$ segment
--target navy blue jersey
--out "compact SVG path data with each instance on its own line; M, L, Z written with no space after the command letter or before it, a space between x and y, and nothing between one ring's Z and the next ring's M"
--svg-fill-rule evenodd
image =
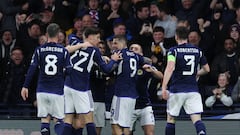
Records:
M83 48L79 50L75 51L75 52L71 57L71 61L73 65L73 69L71 72L71 74L66 77L65 85L76 90L83 91L91 90L90 89L90 72L94 62L96 62L103 72L107 73L112 71L115 64L117 64L116 61L112 60L107 64L105 62L102 58L101 54L98 48L93 47L89 47L87 48Z
M66 67L66 70L71 69L70 58L68 51L61 45L56 43L52 43L47 43L41 46L36 49L32 58L31 64L28 71L26 79L24 85L24 87L28 88L35 71L39 68L38 84L37 88L37 92L42 92L58 94L62 95L63 93L64 79L64 70Z
M138 68L137 75L137 83L136 87L139 94L139 96L136 101L135 109L142 109L146 107L147 106L151 106L151 102L149 97L148 86L149 80L152 76L152 74L148 72L147 73L144 69L140 68L139 70Z
M171 55L175 57L176 58L175 65L175 69L172 75L169 88L170 92L174 93L181 92L194 92L198 91L198 84L197 86L196 76L199 64L202 65L208 64L206 59L203 55L202 51L197 47L193 45L189 44L183 44L170 48L168 54L169 55Z
M106 74L102 72L100 68L99 69L98 65L94 64L92 68L90 79L90 84L93 98L94 102L105 102L105 98L106 84L106 80L107 82L106 78L107 78Z
M143 57L132 52L127 49L126 49L121 50L123 60L120 61L116 72L117 73L117 77L115 83L115 95L119 97L127 97L136 98L138 97L138 93L136 89L136 78L137 70L141 64L142 66L144 61L143 58Z

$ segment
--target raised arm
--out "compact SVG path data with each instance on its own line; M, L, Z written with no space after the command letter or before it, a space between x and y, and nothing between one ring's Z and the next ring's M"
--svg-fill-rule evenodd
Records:
M72 53L76 51L77 50L81 49L82 48L86 48L92 46L89 42L86 42L82 43L77 43L76 45L72 45L71 47L71 45L67 45L66 48L70 54L71 53Z

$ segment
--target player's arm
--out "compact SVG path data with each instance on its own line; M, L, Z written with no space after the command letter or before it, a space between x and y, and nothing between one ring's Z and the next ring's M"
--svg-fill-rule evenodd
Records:
M210 72L210 68L207 62L207 60L205 56L204 56L202 51L199 53L201 54L200 61L200 65L202 65L200 70L198 70L197 75L197 77L204 75Z
M162 91L163 99L167 100L168 98L167 86L170 79L172 75L174 70L175 70L175 65L176 57L170 54L167 59L168 59L167 65L164 73L162 85Z
M81 49L82 48L86 48L92 46L89 42L86 42L82 43L77 43L76 45L72 45L71 47L71 45L67 45L66 48L70 54L71 53L72 53L76 51L77 50Z
M24 101L25 100L28 98L28 88L30 85L32 79L38 67L38 57L39 51L37 48L32 58L30 67L29 68L27 73L26 78L21 91L21 95Z
M148 64L152 64L152 59L151 59L147 57L143 57L145 56L141 57L143 58L143 63Z
M150 72L154 77L158 79L162 79L163 77L163 76L162 72L158 71L154 66L148 64L144 64L143 67L144 70L145 68L145 71Z
M206 64L202 66L200 70L198 70L197 75L197 76L201 76L206 74L210 72L210 68L208 64Z
M118 64L118 60L121 60L122 58L121 53L119 52L115 52L111 57L111 61L110 59L109 63L106 64L106 63L103 59L99 50L97 49L96 48L96 52L94 56L94 60L99 66L104 73L109 73L113 71L117 66Z

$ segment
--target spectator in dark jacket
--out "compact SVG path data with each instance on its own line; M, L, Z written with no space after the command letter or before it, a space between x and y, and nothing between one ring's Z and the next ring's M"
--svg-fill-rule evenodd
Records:
M26 0L25 2L18 5L19 4L14 4L14 1L12 0L0 0L0 11L3 15L3 16L0 26L0 30L7 29L8 29L12 30L14 38L16 35L16 24L15 15L19 12L23 10L27 10L29 6L28 2Z
M240 69L239 62L239 58L237 53L236 52L234 39L233 39L229 37L225 39L224 46L225 51L222 53L216 56L213 61L211 67L211 76L213 80L215 83L216 84L218 77L219 74L222 73L228 73L230 76L229 85L232 86L236 84L239 74L239 67Z

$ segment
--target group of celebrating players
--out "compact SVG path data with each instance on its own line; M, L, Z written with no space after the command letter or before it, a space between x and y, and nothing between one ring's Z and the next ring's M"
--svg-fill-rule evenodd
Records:
M48 42L35 50L21 93L24 100L28 97L28 89L35 71L39 68L39 73L37 91L38 117L41 118L41 135L50 135L50 121L53 116L56 123L54 127L56 135L79 135L83 134L83 128L86 127L88 135L96 135L101 133L96 128L95 123L97 123L93 117L94 109L95 108L90 85L90 72L95 64L106 74L113 73L115 78L114 87L114 94L111 106L111 121L113 135L130 135L134 129L133 125L135 120L141 117L141 122L145 135L153 135L155 122L150 100L148 96L147 82L152 75L157 78L162 80L162 93L163 99L167 100L167 123L165 133L167 135L175 135L175 121L174 117L179 116L180 109L184 107L186 113L190 115L192 121L196 129L197 135L206 135L206 130L204 124L201 120L201 112L203 112L202 101L200 94L198 92L197 77L208 73L210 70L205 57L199 48L187 42L188 33L188 29L184 27L177 27L175 38L178 45L169 49L167 56L167 64L164 75L153 66L150 59L143 56L141 46L137 44L131 44L128 50L127 45L127 41L124 35L118 35L113 38L111 49L112 54L110 59L103 57L98 47L100 41L100 30L94 27L85 28L83 34L83 43L79 43L73 46L64 47L57 43L60 27L54 23L48 25L46 32L47 32ZM201 65L200 69L197 68Z

